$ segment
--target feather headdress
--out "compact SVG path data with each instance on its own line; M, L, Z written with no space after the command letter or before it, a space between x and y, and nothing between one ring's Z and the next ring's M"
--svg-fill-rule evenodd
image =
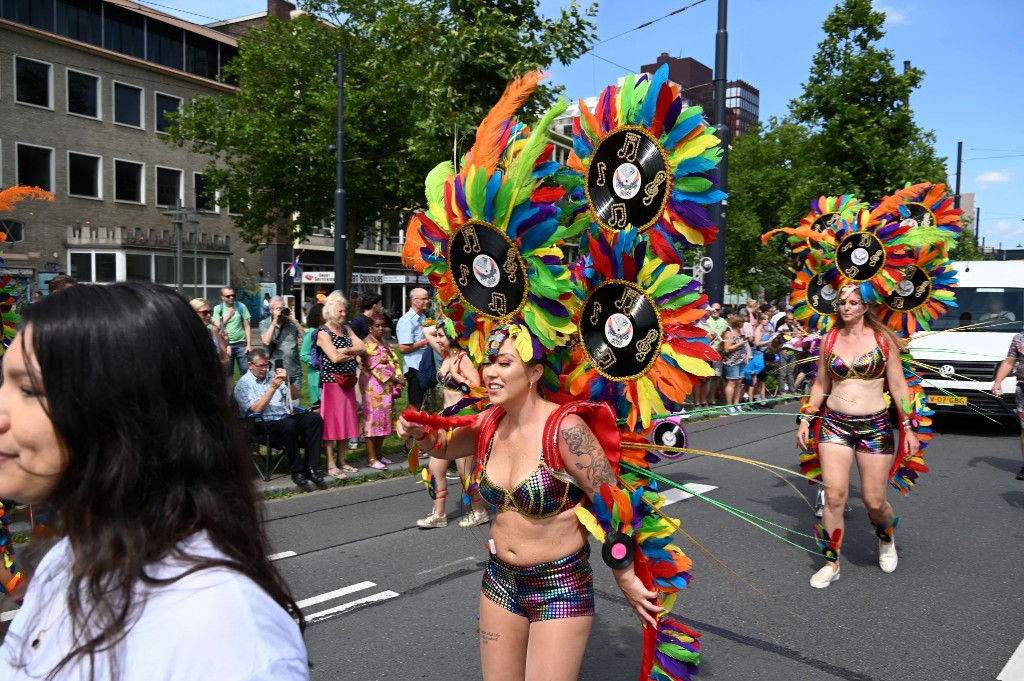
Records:
M647 235L654 253L666 263L683 264L679 249L711 243L717 232L702 206L725 199L725 193L715 188L715 179L709 174L721 158L720 140L706 124L700 106L685 107L677 86L668 81L668 67L664 64L654 75L628 76L621 88L610 86L603 91L593 113L581 100L579 113L573 122L574 149L567 162L567 171L558 178L575 202L572 219L574 225L613 232L630 226Z

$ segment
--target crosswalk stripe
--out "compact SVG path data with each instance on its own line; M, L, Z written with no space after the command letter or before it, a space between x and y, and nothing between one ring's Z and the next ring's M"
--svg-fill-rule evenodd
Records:
M370 588L375 587L375 583L369 581L365 581L359 583L319 595L308 598L297 602L299 609L303 608L337 598L359 591Z
M666 499L665 505L669 505L678 501L682 501L693 497L695 495L676 488L672 488L663 493ZM710 491L717 489L717 487L710 485L693 483L685 485L686 488L698 494L705 494Z
M336 614L363 604L386 600L400 596L396 592L388 590L337 606L305 616L308 623Z
M997 681L1019 681L1024 678L1024 641L1022 641L997 677Z
M268 555L267 560L274 561L290 557L297 555L296 551L287 551Z

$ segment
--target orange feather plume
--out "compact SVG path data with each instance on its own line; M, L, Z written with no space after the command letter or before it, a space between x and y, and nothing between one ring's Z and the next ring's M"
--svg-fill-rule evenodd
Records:
M14 210L16 204L24 200L41 200L54 201L54 194L36 187L20 186L14 186L7 189L0 191L0 211L9 212Z
M538 71L532 71L508 84L501 98L488 114L478 128L474 145L467 155L467 166L484 167L488 177L495 172L503 147L499 144L504 123L515 115L545 76Z
M401 259L403 266L422 274L426 267L426 262L422 259L421 252L421 248L428 246L421 232L421 214L415 213L411 218L407 228L405 242L402 251Z

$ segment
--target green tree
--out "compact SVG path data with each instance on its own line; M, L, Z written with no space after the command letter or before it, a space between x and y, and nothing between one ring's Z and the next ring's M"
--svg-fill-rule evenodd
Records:
M791 264L778 265L778 257L784 256L783 239L779 238L762 249L759 236L770 228L795 225L808 211L810 202L820 196L851 194L871 203L912 181L946 182L945 159L935 155L934 134L917 126L910 105L911 93L923 83L924 71L912 68L898 74L892 51L876 46L883 37L884 13L872 9L870 0L842 0L823 23L824 37L819 44L802 95L790 102L790 115L782 120L772 119L754 132L736 140L730 159L730 174L727 253L730 287L755 291L763 284L770 295L779 295L777 280L789 277ZM752 276L751 268L762 272Z
M206 172L211 185L240 216L236 221L240 236L254 250L268 239L268 228L286 238L304 238L319 222L332 220L336 160L325 151L334 142L337 119L336 53L345 53L345 107L344 156L350 248L354 248L360 227L423 202L423 177L436 163L464 151L465 141L501 93L507 81L531 69L545 69L555 60L566 63L586 50L595 38L594 7L581 9L574 3L553 20L539 16L536 0L333 0L311 0L301 5L309 14L288 22L273 21L241 38L238 56L227 66L227 77L239 85L233 97L196 97L182 109L170 140L214 157ZM553 89L545 86L534 98L532 114L555 98Z

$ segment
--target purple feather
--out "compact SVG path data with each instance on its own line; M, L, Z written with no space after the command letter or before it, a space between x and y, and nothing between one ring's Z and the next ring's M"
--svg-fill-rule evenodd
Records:
M666 110L663 123L662 134L664 138L674 127L679 116L682 111L682 99L677 97L670 102Z
M688 201L680 202L674 201L670 201L670 207L682 220L695 229L706 229L714 224L708 219L706 211L701 205Z
M691 679L692 675L698 673L698 667L694 664L674 659L659 650L655 650L655 657L656 663L673 676L682 679Z
M460 209L463 215L470 216L471 214L466 200L465 191L462 178L456 178L455 187L455 192L454 194L456 202Z

